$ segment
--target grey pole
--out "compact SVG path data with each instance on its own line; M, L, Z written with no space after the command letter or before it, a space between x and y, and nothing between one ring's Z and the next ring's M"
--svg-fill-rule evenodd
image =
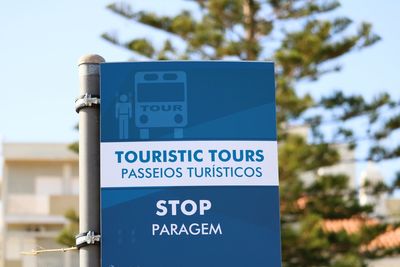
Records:
M105 61L100 55L87 55L80 58L78 62L80 86L80 96L77 101L76 109L79 114L79 216L80 220L79 224L80 232L86 234L90 232L99 235L100 231L100 149L99 126L99 100L100 96L99 75L99 64ZM85 246L79 248L80 267L100 267L100 247L98 242Z

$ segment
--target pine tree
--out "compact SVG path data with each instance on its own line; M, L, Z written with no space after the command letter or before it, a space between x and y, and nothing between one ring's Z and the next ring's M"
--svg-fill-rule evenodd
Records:
M79 218L75 211L73 210L69 210L65 213L65 217L68 221L68 223L57 236L56 241L60 244L65 245L69 247L71 247L75 246L75 237L79 232Z
M110 43L133 52L133 58L138 55L157 60L176 59L206 59L273 60L276 65L278 139L280 143L279 150L279 170L280 178L283 267L324 266L348 267L366 266L369 259L399 252L395 250L387 251L370 251L363 248L376 236L386 229L386 223L367 223L374 206L360 206L357 196L357 188L350 187L348 183L349 178L344 175L319 175L317 171L322 167L335 165L341 160L335 144L344 142L353 150L361 139L370 139L370 152L362 160L381 161L400 157L400 144L387 147L381 145L383 140L393 135L395 130L400 128L400 115L388 111L394 110L400 104L393 101L388 94L383 93L368 102L360 95L347 95L341 90L320 99L313 98L311 94L301 95L297 92L298 84L304 81L315 82L324 75L342 70L336 61L345 55L373 45L380 40L369 23L356 24L346 17L335 17L340 6L339 1L333 0L320 1L316 0L195 0L198 11L178 10L176 16L165 16L142 10L135 10L127 3L112 3L106 8L132 23L140 23L168 34L166 39L153 43L144 36L122 43L115 34L105 33L101 36ZM331 232L324 229L324 221L343 218L360 218L366 225L353 234L345 231ZM378 184L368 185L372 195L394 190L400 183L400 174L393 185ZM311 141L290 131L292 124L308 124L312 133ZM364 131L366 136L358 136L351 121L361 119L367 121ZM311 173L316 179L310 184L306 184L301 178L304 173ZM323 127L329 123L336 129L327 134ZM177 38L184 42L176 43Z

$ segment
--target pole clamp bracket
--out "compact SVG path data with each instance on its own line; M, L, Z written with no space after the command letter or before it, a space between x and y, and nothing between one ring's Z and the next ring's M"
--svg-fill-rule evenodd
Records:
M89 231L87 232L81 233L77 235L76 235L75 239L76 243L76 247L79 249L86 246L99 244L100 243L101 235L93 231Z
M85 107L90 107L94 105L100 105L100 98L98 95L94 95L86 93L86 94L83 95L79 97L75 100L75 109L78 114L80 110Z

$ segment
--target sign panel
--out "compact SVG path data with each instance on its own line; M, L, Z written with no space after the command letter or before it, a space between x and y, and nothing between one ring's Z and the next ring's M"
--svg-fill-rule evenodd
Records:
M281 266L280 250L279 198L275 106L274 71L272 63L258 62L160 62L105 63L101 65L101 202L102 267L179 267L229 266L234 267L276 267Z

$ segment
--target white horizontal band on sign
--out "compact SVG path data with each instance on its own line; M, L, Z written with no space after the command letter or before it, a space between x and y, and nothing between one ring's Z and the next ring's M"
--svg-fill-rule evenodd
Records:
M101 188L124 187L152 187L199 186L275 186L279 184L278 175L277 141L174 141L150 142L107 142L101 143Z

